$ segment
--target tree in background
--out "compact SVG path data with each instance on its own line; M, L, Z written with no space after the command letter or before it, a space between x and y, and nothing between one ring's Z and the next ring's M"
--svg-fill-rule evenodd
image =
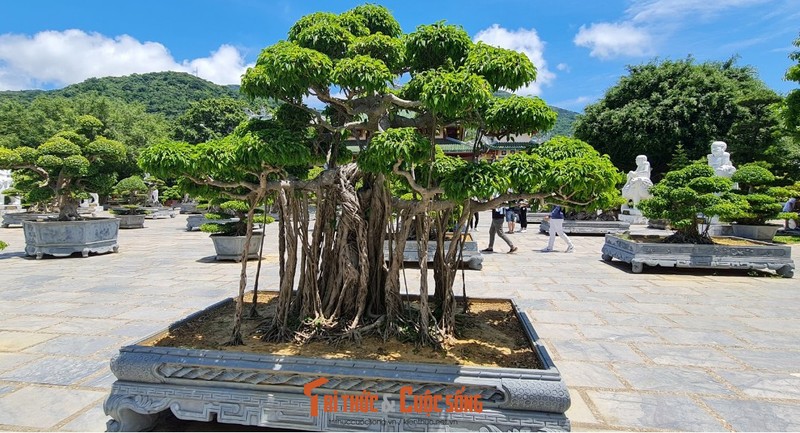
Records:
M782 123L782 134L776 146L770 149L768 157L773 164L773 171L785 179L800 181L800 88L790 91L779 110ZM795 62L785 73L785 79L800 84L800 49L789 53L789 58ZM800 48L800 36L792 42L794 46Z
M767 151L776 141L774 134L779 125L772 106L781 98L762 82L751 68L735 66L735 61L695 63L692 58L675 61L654 61L646 64L628 67L629 73L607 92L601 101L586 107L585 114L579 117L575 127L575 136L590 143L601 153L607 153L618 167L629 165L639 153L647 155L656 176L665 172L678 144L682 143L689 160L696 160L708 153L710 143L715 140L725 141L736 165L763 159Z
M80 219L77 210L80 198L86 197L88 192L109 193L117 178L117 168L127 157L127 148L121 143L99 135L105 126L98 119L91 116L80 116L74 121L75 129L62 131L56 134L35 148L24 146L13 148L0 147L0 168L20 170L22 175L32 178L38 177L41 182L29 182L14 186L18 189L29 188L25 193L25 200L32 202L41 202L53 197L60 211L59 220L73 220Z
M245 101L228 98L214 98L193 102L185 112L176 119L173 136L176 140L195 144L221 138L232 133L235 128L243 121L247 119L245 112L247 105Z

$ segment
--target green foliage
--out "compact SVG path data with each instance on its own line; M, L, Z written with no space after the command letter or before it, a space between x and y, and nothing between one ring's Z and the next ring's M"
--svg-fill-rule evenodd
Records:
M521 134L551 130L555 124L558 115L540 98L536 97L532 98L516 96L506 98L495 98L486 112L485 117L486 128L491 135L498 136L509 134Z
M282 41L264 49L259 56L255 66L247 70L242 79L241 91L252 98L261 96L278 98L287 97L298 101L307 94L310 87L323 88L327 86L330 74L333 67L331 59L324 54L312 49L301 47L291 42Z
M491 86L493 91L504 89L514 91L536 80L536 68L525 54L512 50L490 46L481 42L479 42L473 46L468 55L465 64L465 68L472 73L483 76Z
M348 89L355 94L364 94L368 95L384 91L391 82L394 75L389 69L383 61L363 55L357 55L357 56L340 60L335 66L331 74L331 79L333 83L343 88Z
M796 142L800 141L800 89L792 89L786 97L784 103L784 108L782 112L782 116L786 129L793 137ZM789 54L789 58L796 63L785 72L785 80L796 82L800 84L800 50L795 50ZM800 48L800 36L792 42L795 47Z
M176 119L173 134L175 139L193 144L220 138L230 133L243 121L247 120L247 116L244 111L246 104L242 101L227 97L223 98L206 99L192 103L188 109Z
M650 190L651 198L640 202L639 206L645 216L651 219L667 219L673 228L690 238L697 238L699 234L697 228L697 214L710 215L725 215L736 209L738 204L721 195L730 190L732 184L731 180L715 175L713 169L703 162L696 162L684 168L666 173L663 179L653 186Z
M463 201L475 197L488 197L505 193L511 185L509 176L500 164L491 164L485 161L480 161L473 163L467 163L453 164L452 170L446 173L440 184L445 189L447 197L454 201Z
M3 241L0 240L0 251L1 251L8 247L8 244Z
M400 170L410 171L414 164L418 164L428 159L431 152L431 143L413 128L395 128L376 135L372 140L369 147L363 152L358 155L358 164L360 168L368 172L381 173L391 173L395 164L400 163Z
M311 49L324 54L331 59L340 59L345 56L348 47L354 37L350 31L341 26L338 21L318 22L306 27L301 31L297 35L292 41L301 47Z
M381 61L392 71L396 73L402 69L404 58L404 47L403 42L399 39L379 33L357 38L353 41L348 48L348 56L353 57L360 55L365 55L377 60Z
M392 15L388 9L383 6L374 4L366 4L357 6L348 12L363 18L363 23L371 34L381 33L391 37L399 37L402 32L400 25Z
M414 80L421 84L420 100L432 111L441 117L449 119L467 116L482 109L491 96L490 88L486 80L463 69L451 72L443 70L430 71L417 76Z
M768 220L779 218L785 200L791 196L791 191L785 188L777 188L771 187L776 181L775 176L767 169L757 163L750 163L740 167L732 177L732 181L738 183L739 189L730 192L725 197L737 205L726 214L722 215L722 219L740 224L753 225L764 225Z
M628 67L629 75L621 78L617 85L609 89L601 101L586 107L585 114L579 117L575 127L575 136L592 144L602 153L608 153L617 166L624 166L634 160L636 155L646 154L653 165L653 172L656 176L665 171L675 146L682 142L689 160L696 160L708 153L708 143L717 140L725 141L735 161L739 164L761 159L768 148L775 143L773 133L778 125L770 106L780 99L747 67L737 67L732 60L724 63L706 62L697 64L690 58L677 61L656 61L641 65Z
M473 44L469 36L461 26L447 25L441 22L430 25L421 25L406 37L406 50L407 62L413 74L442 67L452 69L463 65Z
M125 196L129 204L130 203L137 203L142 201L147 195L148 187L140 176L132 176L121 180L114 186L114 193L117 195Z
M669 170L673 171L678 170L687 166L691 164L691 162L684 147L682 143L678 143L675 147L673 151L671 160L668 164Z

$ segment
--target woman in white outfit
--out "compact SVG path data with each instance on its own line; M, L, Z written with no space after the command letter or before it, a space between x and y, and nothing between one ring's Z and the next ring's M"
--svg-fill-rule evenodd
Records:
M553 250L556 234L567 243L568 247L565 252L570 253L574 251L574 246L569 238L566 234L563 229L564 214L560 206L555 206L550 214L549 227L549 242L547 247L541 250L543 252L552 252Z

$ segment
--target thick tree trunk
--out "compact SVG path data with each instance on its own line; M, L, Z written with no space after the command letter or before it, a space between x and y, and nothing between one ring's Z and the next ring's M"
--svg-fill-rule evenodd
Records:
M78 212L79 202L73 198L65 194L58 197L59 214L58 221L73 221L82 219Z

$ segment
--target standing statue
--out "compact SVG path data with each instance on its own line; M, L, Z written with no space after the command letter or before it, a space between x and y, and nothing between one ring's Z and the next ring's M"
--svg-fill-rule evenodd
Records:
M716 175L722 177L731 178L736 171L736 169L733 165L730 158L730 153L726 152L727 144L722 141L714 141L711 145L711 154L707 154L708 165L714 169Z
M627 181L622 190L622 196L627 199L633 202L635 209L640 201L651 197L649 190L653 185L650 178L651 172L651 167L645 155L638 155L636 158L636 170L627 172Z

